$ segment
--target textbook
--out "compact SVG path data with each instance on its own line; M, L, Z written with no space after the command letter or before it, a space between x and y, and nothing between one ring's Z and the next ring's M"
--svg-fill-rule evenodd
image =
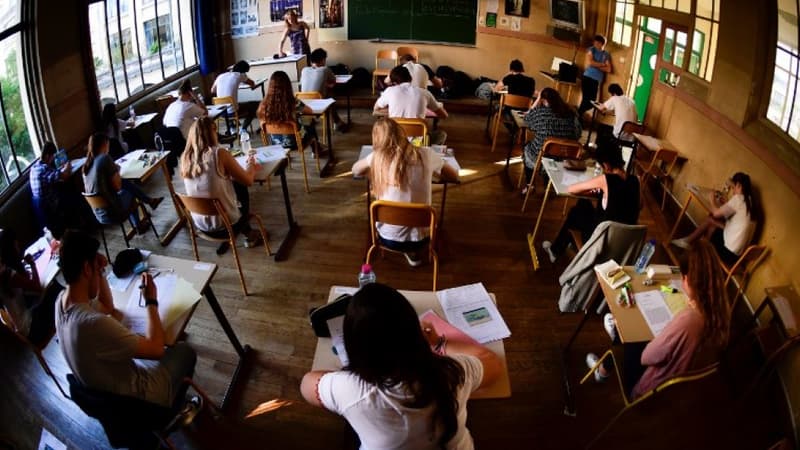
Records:
M599 276L613 289L617 289L627 282L631 280L631 278L616 261L612 259L602 264L597 265L593 268Z

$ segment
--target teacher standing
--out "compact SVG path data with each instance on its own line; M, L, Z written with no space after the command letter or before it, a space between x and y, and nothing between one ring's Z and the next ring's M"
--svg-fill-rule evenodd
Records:
M611 59L610 55L604 48L606 41L602 35L595 35L592 46L588 48L585 57L585 69L582 79L582 99L578 109L578 117L581 118L584 113L592 108L591 102L597 99L599 88L603 81L605 74L612 71Z
M301 54L310 55L310 47L308 41L310 30L309 26L303 21L299 19L296 11L293 9L286 12L284 19L286 26L280 41L279 54L283 58L286 54L283 50L284 44L288 36L291 47L291 53L297 55Z

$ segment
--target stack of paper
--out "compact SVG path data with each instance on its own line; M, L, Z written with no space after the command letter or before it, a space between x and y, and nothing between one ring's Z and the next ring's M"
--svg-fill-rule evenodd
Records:
M159 316L165 329L170 327L173 323L199 300L201 296L187 280L171 273L162 275L154 279L157 287L159 304ZM128 300L124 313L123 323L135 333L145 335L148 322L146 308L140 306L140 289L133 289Z
M631 277L625 273L621 266L615 261L612 259L602 264L597 265L593 268L599 276L613 289L616 289L620 287L625 283L631 280Z
M436 294L448 322L465 333L472 338L481 343L486 343L510 337L511 333L491 298L482 283L477 283L439 291Z

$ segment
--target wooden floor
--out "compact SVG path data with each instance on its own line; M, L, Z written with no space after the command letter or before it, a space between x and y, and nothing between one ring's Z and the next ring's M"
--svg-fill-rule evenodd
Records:
M369 144L372 119L366 110L354 110L352 131L333 136L338 162L332 175L322 179L310 174L311 194L303 192L299 158L295 154L293 170L288 171L293 209L302 229L287 261L277 263L265 257L262 249L241 249L245 275L252 296L243 297L232 255L216 256L213 244L200 242L201 259L220 265L212 286L242 343L252 345L258 356L228 420L176 437L180 448L232 448L323 449L350 448L352 442L342 418L304 404L297 387L303 374L310 369L316 340L306 318L309 309L325 302L330 285L353 285L366 251L367 223L364 181L353 180L350 171L362 144ZM524 214L520 213L521 198L504 171L506 137L492 154L484 134L485 116L454 114L442 124L463 170L461 186L450 186L447 199L439 281L440 289L480 281L497 296L498 306L513 334L505 343L513 396L509 399L472 401L469 405L469 426L478 449L581 448L622 405L614 383L576 387L578 417L564 416L558 353L581 315L557 313L558 276L566 264L566 258L554 265L545 260L540 271L534 273L524 235L531 230L541 199L541 186ZM33 361L4 335L0 442L14 442L18 448L35 448L42 425L75 449L104 448L108 445L100 426L59 394ZM237 357L206 303L202 301L187 329L188 341L199 355L195 379L214 400L220 400L234 368ZM274 182L271 190L259 185L250 189L253 209L264 218L274 250L288 230L279 184ZM409 268L402 256L389 255L374 265L378 280L400 289L430 290L431 267ZM574 347L571 380L583 373L583 355L588 351L602 351L610 345L597 316L587 326ZM133 245L166 255L192 259L190 238L184 229L165 249L150 235L134 238ZM540 238L552 237L560 225L563 199L549 202ZM640 219L658 239L667 234L660 217L652 213L650 200ZM156 210L155 219L162 234L175 217L169 199ZM45 353L62 379L67 370L54 341ZM287 401L286 405L262 414L250 414L261 405L275 400ZM151 193L167 192L162 178L156 177L146 187ZM124 246L118 230L110 230L112 254ZM517 162L510 167L511 180L516 181L521 165ZM439 206L441 187L435 187L433 204Z

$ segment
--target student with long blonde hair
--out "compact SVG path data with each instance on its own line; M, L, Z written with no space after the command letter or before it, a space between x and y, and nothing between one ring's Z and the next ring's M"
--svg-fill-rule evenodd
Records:
M675 315L663 330L639 353L635 344L625 346L624 369L624 381L633 398L638 397L671 378L692 369L701 368L716 361L728 342L731 310L724 284L724 278L712 244L703 239L696 242L681 262L682 290L688 299L686 307ZM595 373L595 379L601 381L608 376L606 367L600 366ZM589 353L586 362L592 367L597 361L596 355Z
M254 247L261 243L261 237L257 230L251 230L249 223L249 196L248 187L253 184L255 174L259 168L258 164L252 156L247 159L246 169L243 169L230 153L219 146L215 124L207 117L199 117L190 128L186 147L180 159L180 173L183 178L187 195L206 198L215 198L220 201L233 226L234 232L246 234L245 247ZM224 224L221 217L192 214L192 219L198 229L211 234L217 232L224 234ZM229 246L226 241L218 247L217 254L223 254Z
M356 162L351 170L357 176L369 174L373 191L376 199L400 202L431 204L431 184L434 174L442 180L458 181L458 174L456 169L444 163L443 158L427 147L416 147L410 144L404 131L393 119L381 118L374 123L372 134L373 152L365 158ZM422 264L416 253L427 244L429 233L428 228L411 228L388 224L378 224L378 233L383 245L404 253L410 265L414 267Z

